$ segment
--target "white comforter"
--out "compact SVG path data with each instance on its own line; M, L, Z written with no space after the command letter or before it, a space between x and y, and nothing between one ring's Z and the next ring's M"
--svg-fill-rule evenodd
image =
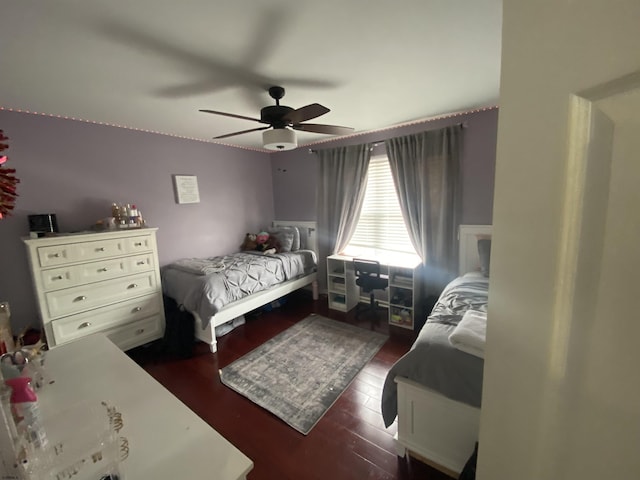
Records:
M484 353L486 338L486 327L487 317L486 312L474 310L467 310L462 318L449 337L449 340L454 347L464 352L480 358L484 358Z

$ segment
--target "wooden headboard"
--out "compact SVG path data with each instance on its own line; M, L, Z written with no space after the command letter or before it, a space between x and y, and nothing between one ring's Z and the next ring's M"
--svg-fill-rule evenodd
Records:
M480 269L478 249L477 244L478 236L490 236L492 232L492 225L460 225L459 230L459 275L472 271L479 271Z
M317 229L317 222L313 221L295 221L275 220L271 223L273 227L297 226L300 231L300 236L306 240L306 245L308 250L313 250L318 256Z

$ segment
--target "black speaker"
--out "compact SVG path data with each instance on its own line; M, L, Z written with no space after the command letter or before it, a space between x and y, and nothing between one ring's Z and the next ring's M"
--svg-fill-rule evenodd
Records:
M30 232L36 233L38 237L43 236L49 233L58 233L58 226L56 216L55 214L37 214L33 215L28 215L29 228Z

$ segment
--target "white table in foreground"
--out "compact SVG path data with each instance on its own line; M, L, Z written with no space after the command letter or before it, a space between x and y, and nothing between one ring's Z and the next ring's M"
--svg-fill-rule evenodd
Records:
M49 377L55 383L45 386L39 393L40 408L44 417L55 414L66 406L82 401L98 405L102 400L117 408L122 414L124 425L121 434L129 440L130 456L120 464L123 475L127 480L141 480L210 479L231 480L244 479L253 466L253 462L205 422L128 357L102 334L95 334L61 346L48 352L45 366Z

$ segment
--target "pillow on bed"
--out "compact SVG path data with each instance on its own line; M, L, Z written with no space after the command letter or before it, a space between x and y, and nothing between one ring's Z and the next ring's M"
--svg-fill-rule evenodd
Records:
M479 238L477 241L478 250L480 262L480 269L482 273L485 277L489 277L490 271L490 260L491 242L491 238Z
M297 227L292 226L274 227L268 230L267 230L270 235L275 237L280 243L282 252L296 251L300 249L300 233Z
M309 234L310 235L308 227L299 226L295 228L298 230L300 239L300 249L304 250L309 249L309 248L307 244Z
M296 251L301 249L302 247L302 240L300 231L298 227L294 226L290 226L286 227L278 227L284 230L290 230L294 233L294 238L292 247L291 251Z

